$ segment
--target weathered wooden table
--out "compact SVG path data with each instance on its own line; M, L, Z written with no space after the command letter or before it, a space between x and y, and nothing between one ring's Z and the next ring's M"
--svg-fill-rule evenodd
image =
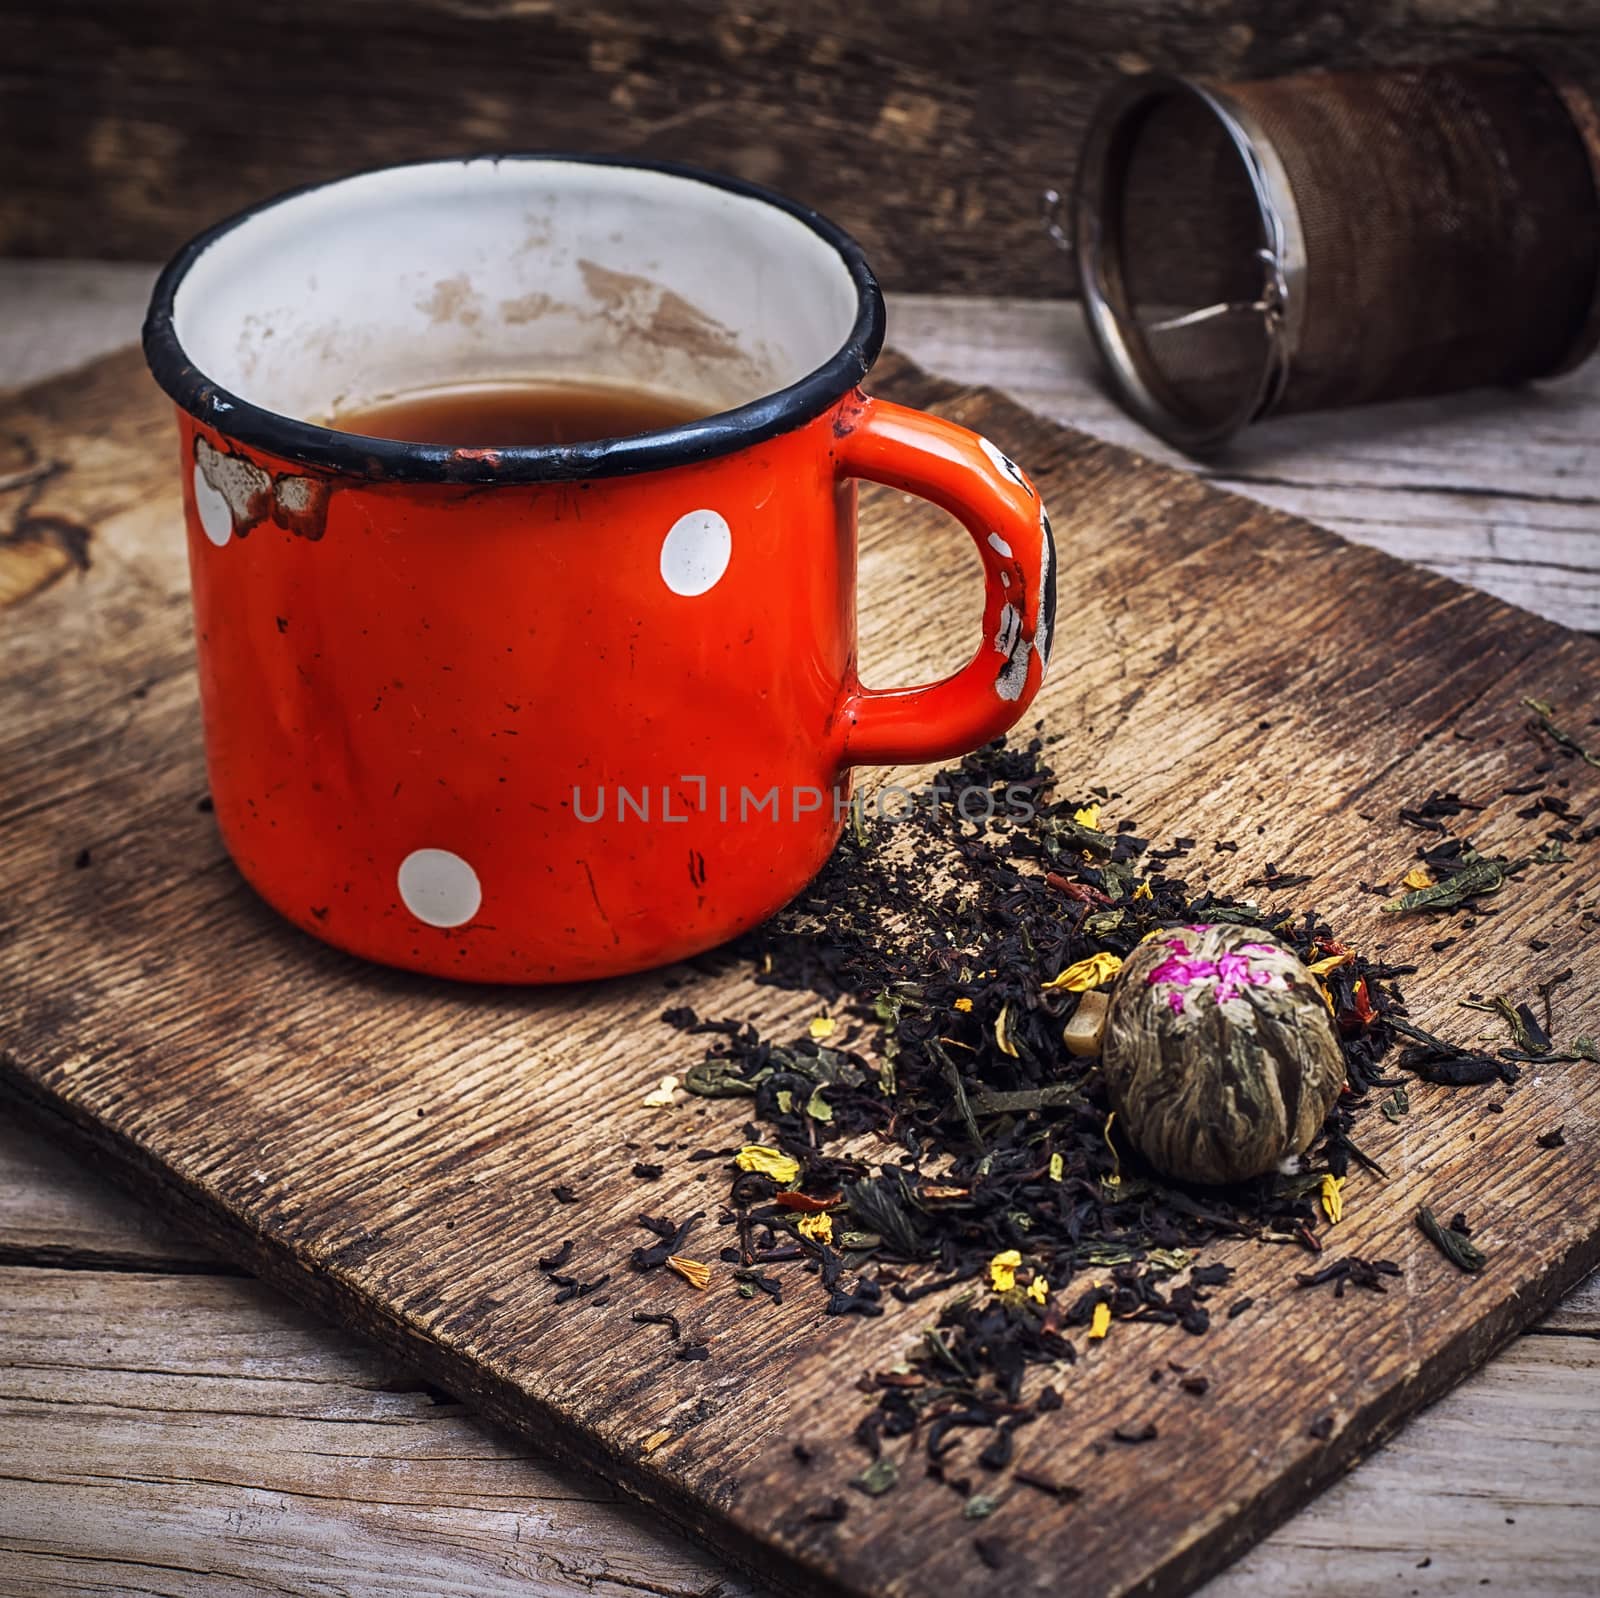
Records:
M552 1467L526 1444L495 1435L407 1371L286 1305L16 1126L0 1126L0 1593L577 1593L732 1594L743 1584L600 1484ZM1600 1548L1600 1284L1595 1281L1212 1585L1210 1595L1273 1593L1593 1593ZM1455 576L1575 627L1600 631L1600 366L1558 385L1279 425L1253 436L1217 476L1228 485ZM1059 304L917 298L894 303L892 339L933 370L1000 385L1036 409L1153 454L1165 454L1111 408L1095 387L1074 308ZM61 370L132 339L149 277L141 268L0 266L0 386Z

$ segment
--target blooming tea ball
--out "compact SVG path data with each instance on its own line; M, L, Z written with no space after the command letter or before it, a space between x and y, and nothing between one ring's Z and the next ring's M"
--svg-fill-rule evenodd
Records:
M1258 928L1214 923L1161 930L1131 953L1119 973L1107 1018L1101 1062L1120 1127L1154 1167L1175 1178L1218 1185L1260 1175L1311 1144L1343 1085L1346 1067L1319 983L1292 952Z

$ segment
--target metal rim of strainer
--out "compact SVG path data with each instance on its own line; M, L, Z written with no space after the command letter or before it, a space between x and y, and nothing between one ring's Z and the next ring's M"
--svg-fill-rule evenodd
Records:
M1246 110L1199 81L1175 75L1152 72L1127 79L1102 101L1090 122L1080 154L1071 205L1071 241L1087 323L1123 406L1153 432L1186 452L1201 453L1215 449L1273 408L1287 383L1303 315L1305 250L1299 215L1286 171ZM1171 399L1146 342L1146 335L1127 302L1113 226L1129 150L1145 113L1173 94L1192 97L1215 119L1237 154L1254 198L1260 224L1258 254L1263 266L1262 296L1253 304L1201 307L1186 317L1252 313L1263 317L1266 336L1262 369L1249 397L1224 415L1200 418Z

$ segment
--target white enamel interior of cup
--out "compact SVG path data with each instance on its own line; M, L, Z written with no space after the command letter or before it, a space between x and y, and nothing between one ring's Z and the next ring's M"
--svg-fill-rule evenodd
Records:
M174 330L191 363L211 381L256 406L304 421L324 422L339 409L442 383L527 378L617 380L699 401L709 411L730 409L787 387L830 359L851 336L859 295L844 258L804 222L771 203L686 176L626 166L532 158L485 159L388 169L332 183L269 204L220 234L195 260L174 295Z

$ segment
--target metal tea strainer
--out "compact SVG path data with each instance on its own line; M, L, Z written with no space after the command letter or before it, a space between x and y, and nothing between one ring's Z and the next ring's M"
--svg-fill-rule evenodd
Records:
M1097 109L1081 154L1070 217L1085 313L1122 403L1156 433L1187 451L1210 450L1264 415L1345 406L1548 376L1577 364L1600 342L1600 118L1587 95L1518 60L1494 58L1355 73L1305 75L1240 84L1154 74L1127 79Z

